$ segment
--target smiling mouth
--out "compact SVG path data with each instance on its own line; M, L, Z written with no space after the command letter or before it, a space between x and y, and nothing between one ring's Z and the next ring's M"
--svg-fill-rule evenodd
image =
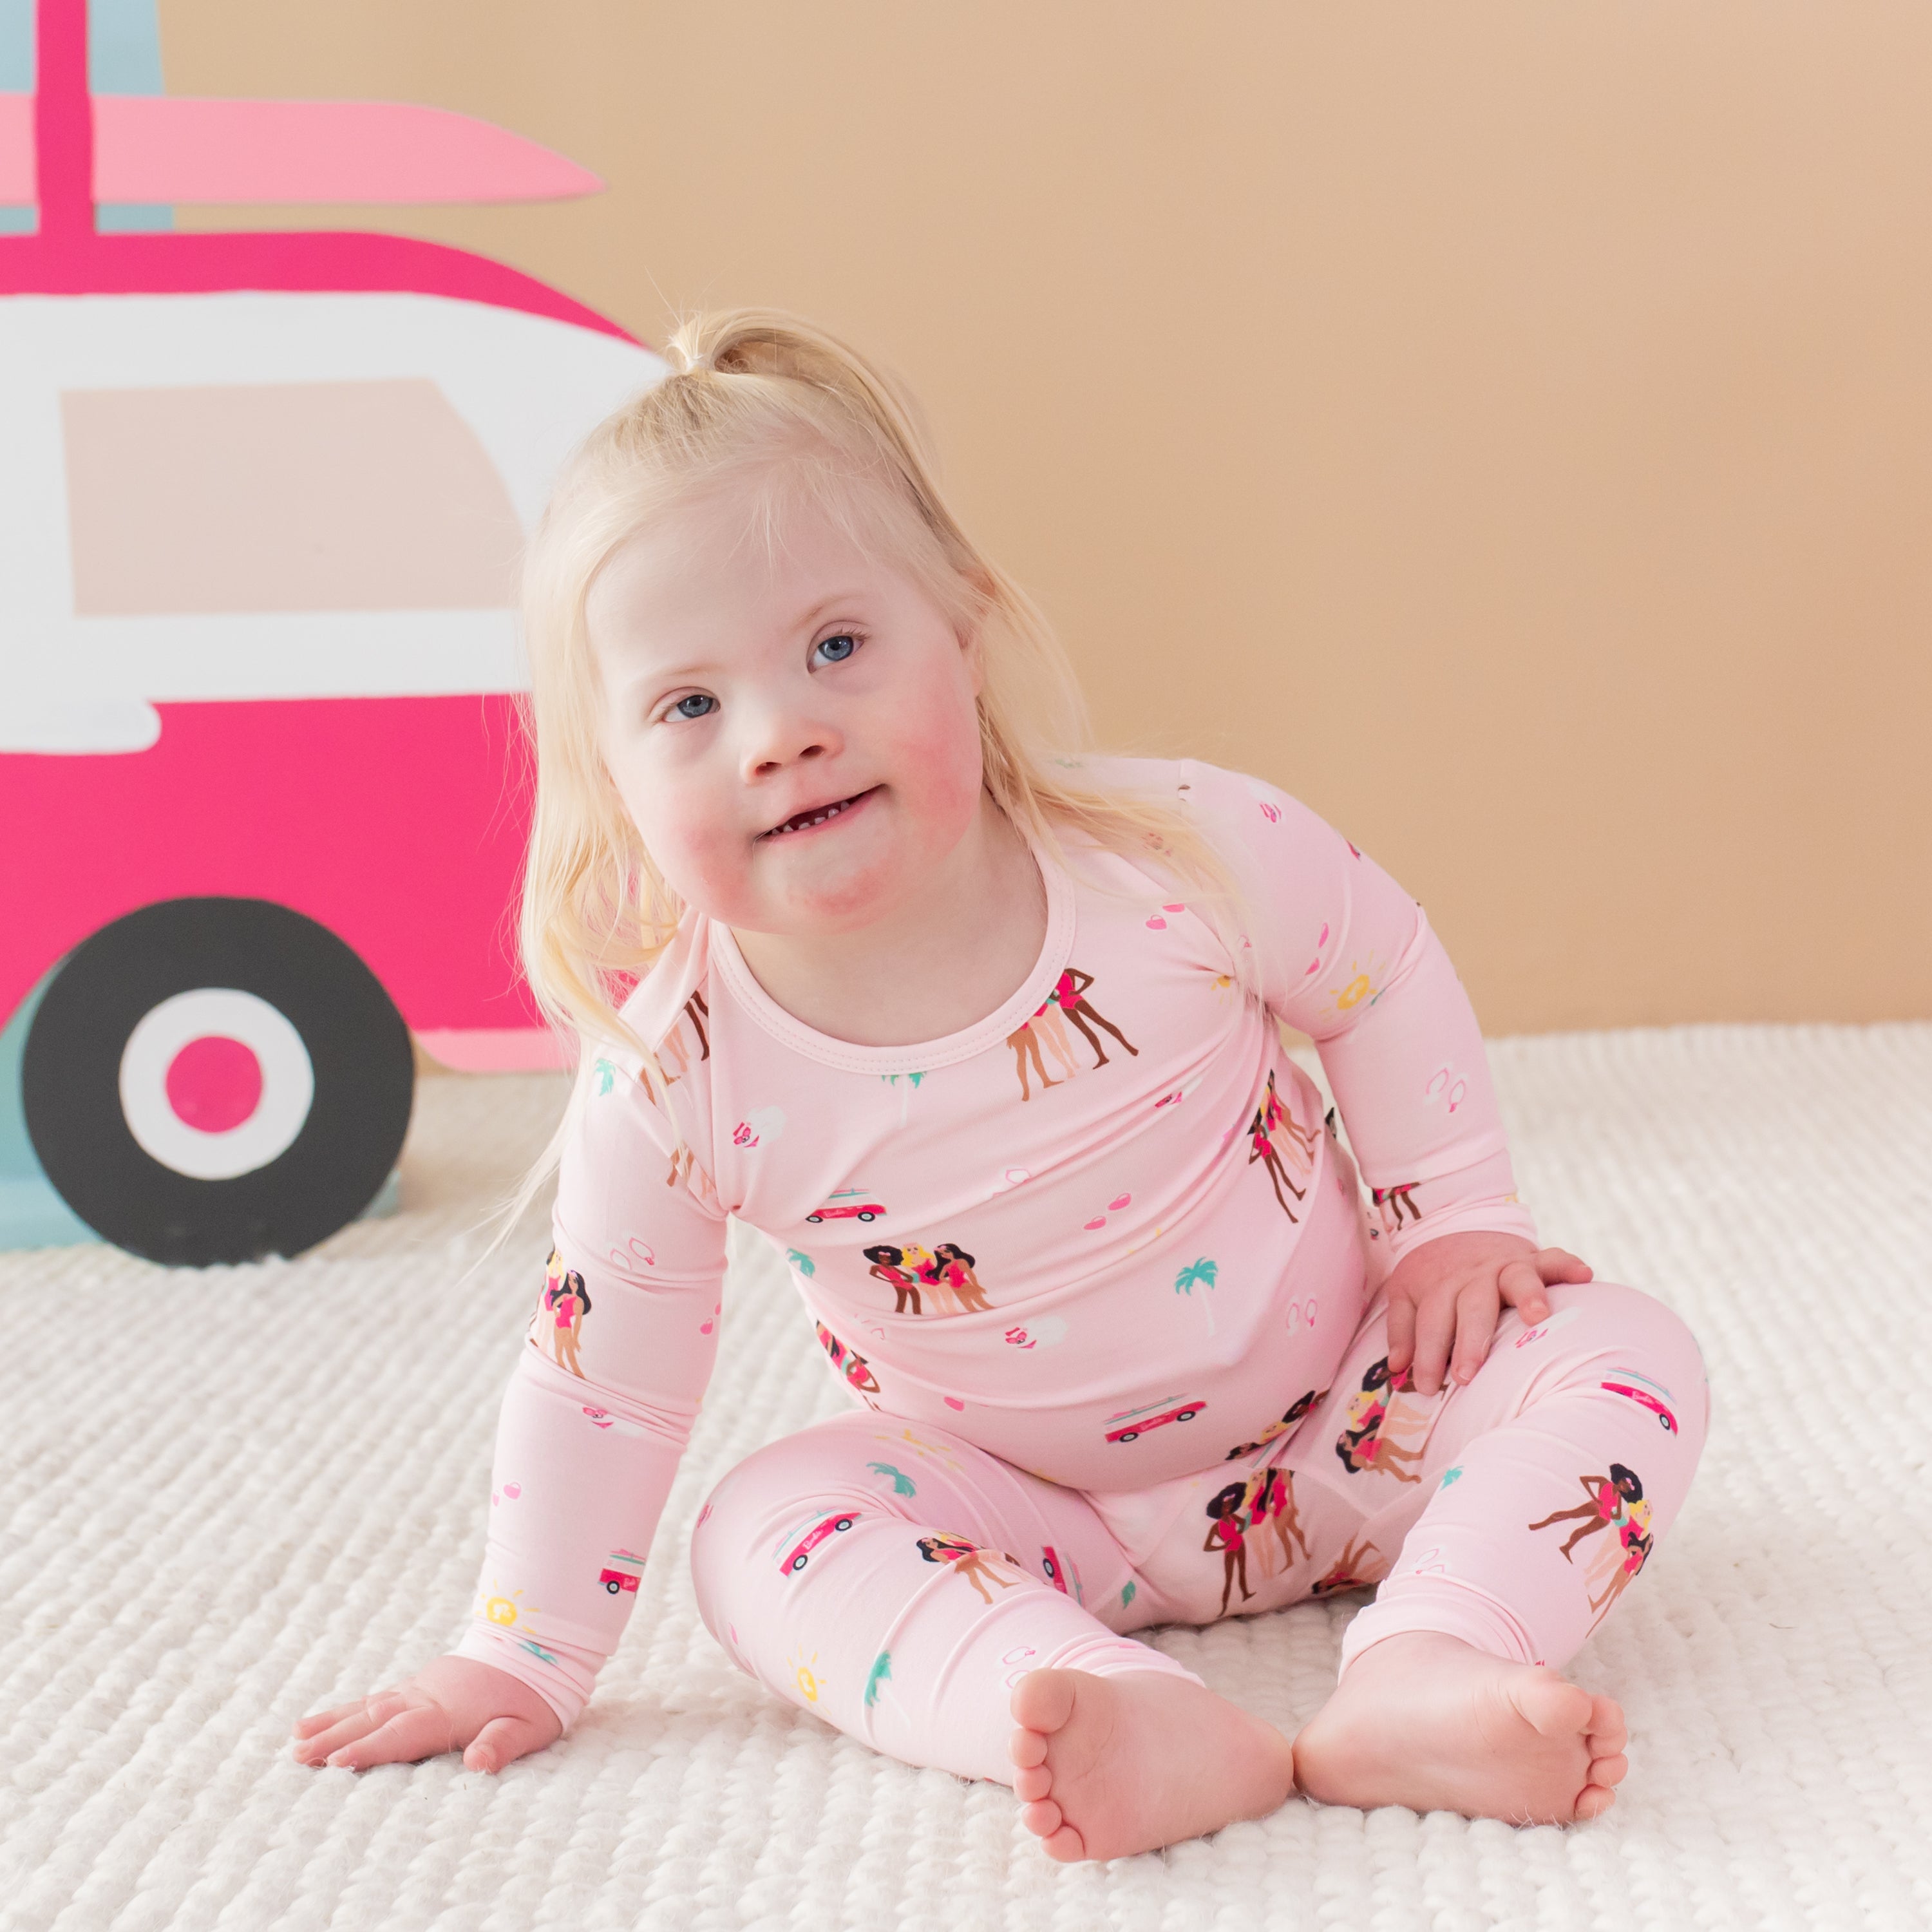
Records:
M844 813L879 788L875 786L848 798L801 812L758 836L760 840L766 840L812 829Z

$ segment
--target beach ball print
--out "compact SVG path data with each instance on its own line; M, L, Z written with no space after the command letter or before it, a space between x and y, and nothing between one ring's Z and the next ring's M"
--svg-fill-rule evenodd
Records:
M1004 1342L1010 1346L1025 1349L1056 1346L1064 1339L1068 1331L1066 1322L1060 1316L1049 1313L1035 1317L1024 1323L1010 1327L1004 1333Z
M734 1144L741 1148L754 1148L776 1141L782 1134L787 1118L782 1109L774 1106L754 1109L736 1124L731 1134Z

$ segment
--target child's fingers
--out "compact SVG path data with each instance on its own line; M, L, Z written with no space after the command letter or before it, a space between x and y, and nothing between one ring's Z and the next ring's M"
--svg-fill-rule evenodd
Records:
M358 1707L326 1730L294 1744L293 1754L299 1762L321 1765L334 1753L366 1735L374 1726L375 1721Z
M440 1754L452 1746L448 1716L439 1707L427 1701L394 1712L366 1732L329 1754L328 1764L359 1771L393 1761L411 1762Z
M362 1711L367 1700L358 1700L350 1703L308 1714L297 1720L291 1731L291 1736L298 1738L311 1737Z
M1529 1260L1516 1260L1504 1263L1496 1276L1496 1290L1501 1301L1517 1309L1532 1324L1546 1318L1550 1312L1544 1276Z
M381 1691L328 1714L338 1720L297 1744L294 1754L300 1761L315 1764L332 1762L380 1729L392 1714L404 1708L404 1701L400 1691Z
M1409 1366L1414 1357L1416 1327L1415 1306L1406 1294L1394 1294L1390 1296L1387 1316L1388 1363L1390 1375L1399 1374Z
M527 1721L511 1717L498 1717L488 1722L464 1753L463 1761L465 1768L488 1772L500 1771L506 1765L536 1748L533 1730Z
M1577 1256L1559 1248L1542 1248L1531 1258L1543 1282L1546 1283L1564 1282L1580 1286L1593 1279L1594 1270Z
M1502 1302L1496 1284L1480 1276L1466 1285L1456 1299L1455 1347L1450 1368L1454 1380L1465 1385L1473 1378L1487 1354Z
M1432 1396L1442 1388L1449 1359L1456 1323L1455 1303L1450 1298L1438 1296L1417 1312L1415 1350L1413 1369L1413 1384L1419 1393Z

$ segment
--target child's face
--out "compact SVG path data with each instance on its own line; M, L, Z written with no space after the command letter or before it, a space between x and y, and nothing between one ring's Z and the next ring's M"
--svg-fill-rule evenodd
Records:
M789 935L849 931L882 920L912 900L974 823L982 790L976 650L911 578L860 550L816 505L796 499L786 507L776 544L745 541L743 509L725 498L681 510L621 545L594 581L586 607L587 628L604 692L601 742L609 771L652 860L681 898L728 926ZM814 825L799 821L836 803L844 809Z

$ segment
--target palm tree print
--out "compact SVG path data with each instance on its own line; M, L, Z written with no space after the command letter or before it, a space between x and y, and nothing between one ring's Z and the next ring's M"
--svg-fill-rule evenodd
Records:
M1191 1296L1197 1282L1211 1290L1216 1284L1218 1270L1217 1264L1212 1258L1202 1258L1180 1268L1174 1282L1174 1292ZM1207 1312L1208 1332L1211 1335L1216 1332L1210 1298L1204 1294L1201 1300Z

